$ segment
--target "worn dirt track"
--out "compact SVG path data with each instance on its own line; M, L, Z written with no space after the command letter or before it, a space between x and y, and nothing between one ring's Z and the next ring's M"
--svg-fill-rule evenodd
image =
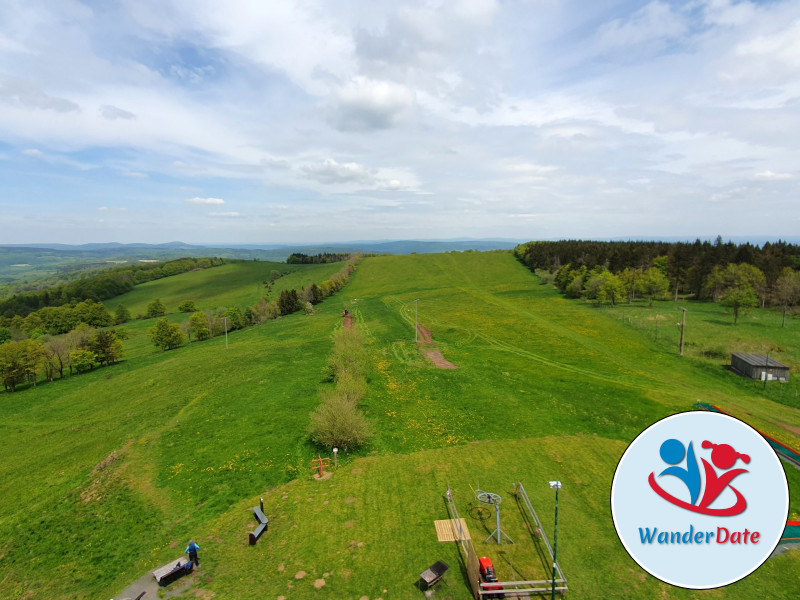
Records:
M418 331L418 346L422 354L430 360L438 369L458 369L458 366L447 360L438 348L436 342L433 340L431 331L418 323L417 327Z

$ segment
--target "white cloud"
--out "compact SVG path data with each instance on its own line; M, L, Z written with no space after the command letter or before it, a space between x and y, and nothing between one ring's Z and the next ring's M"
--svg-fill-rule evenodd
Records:
M405 113L411 109L414 103L414 95L412 91L401 85L392 82L371 80L363 77L357 77L336 91L333 96L329 119L332 125L341 131L365 131L387 129L396 125Z
M80 110L79 106L71 100L51 95L41 90L37 84L27 80L19 79L13 79L0 83L0 101L29 110L39 110L52 111L58 113L66 113Z
M97 208L98 211L107 211L109 210L107 206L102 206Z
M102 117L109 120L123 119L128 120L136 119L136 115L130 112L111 105L104 105L99 108L99 111Z
M675 13L670 5L659 1L650 3L633 14L622 18L616 19L602 26L598 32L598 38L601 46L607 48L636 46L643 44L652 44L659 41L674 39L682 36L689 30L683 16Z
M340 163L332 159L327 159L322 162L303 166L302 171L310 178L324 184L339 184L350 183L371 184L375 178L373 173L360 164L354 162Z
M229 212L209 212L208 215L213 217L232 218L240 217L240 212L231 211Z
M117 197L133 206L129 182L93 176L89 168L140 180L134 186L143 198L164 198L180 190L174 213L187 204L208 208L190 213L197 242L234 223L243 240L261 242L269 223L279 224L269 236L375 237L398 234L424 235L576 235L601 231L608 235L692 232L710 222L730 236L749 224L718 209L726 200L777 206L800 193L800 156L800 2L704 0L697 2L496 2L492 0L337 2L173 0L127 0L101 12L73 0L39 4L13 0L0 4L0 134L10 159L45 174L19 204L19 222L36 222L38 198L73 195L71 209L90 198ZM204 197L213 189L258 207L256 215L222 224L210 218L232 216L222 199ZM145 214L128 222L146 235L172 239L176 232ZM9 169L15 187L25 190L29 183ZM55 181L70 181L62 193Z
M504 170L514 173L542 175L556 171L560 168L552 165L542 165L534 163L515 163L504 166Z
M225 200L220 198L208 197L205 198L201 197L193 197L195 198L185 199L184 202L188 204L199 205L220 205L225 204Z
M787 173L777 173L767 170L760 172L755 174L755 178L761 180L789 180L794 178L793 174Z

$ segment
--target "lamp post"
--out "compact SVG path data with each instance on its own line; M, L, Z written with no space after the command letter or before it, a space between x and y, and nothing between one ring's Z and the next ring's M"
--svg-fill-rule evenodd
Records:
M680 326L681 330L680 334L679 353L680 356L683 356L684 342L684 335L686 316L686 308L681 308L682 312L682 320Z
M557 534L558 512L558 492L562 485L560 481L550 481L549 484L551 489L556 489L555 504L555 522L554 537L553 560L552 581L551 596L551 600L555 600L556 567L557 563Z
M414 301L415 305L415 342L418 343L418 305L419 299L415 299Z
M338 448L336 447L333 448L334 462L334 467L337 468L338 466Z
M226 350L228 349L228 345L227 326L227 317L223 317L224 326L225 334L225 346Z

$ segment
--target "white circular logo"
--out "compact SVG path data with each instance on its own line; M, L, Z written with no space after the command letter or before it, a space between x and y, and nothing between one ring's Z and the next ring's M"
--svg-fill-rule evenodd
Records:
M613 479L611 494L611 511L616 531L627 552L648 573L669 584L692 589L706 589L728 585L750 574L766 560L777 545L785 528L789 505L788 484L778 457L763 437L748 425L728 415L706 412L687 412L668 417L650 426L631 443L620 460Z

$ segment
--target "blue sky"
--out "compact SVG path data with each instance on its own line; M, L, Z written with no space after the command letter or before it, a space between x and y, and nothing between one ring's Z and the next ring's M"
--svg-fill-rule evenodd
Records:
M115 2L3 0L0 13L0 243L81 242L299 243L373 239L484 237L531 239L561 238L790 237L800 232L800 2L705 0L670 2L452 0L445 2L134 0Z

